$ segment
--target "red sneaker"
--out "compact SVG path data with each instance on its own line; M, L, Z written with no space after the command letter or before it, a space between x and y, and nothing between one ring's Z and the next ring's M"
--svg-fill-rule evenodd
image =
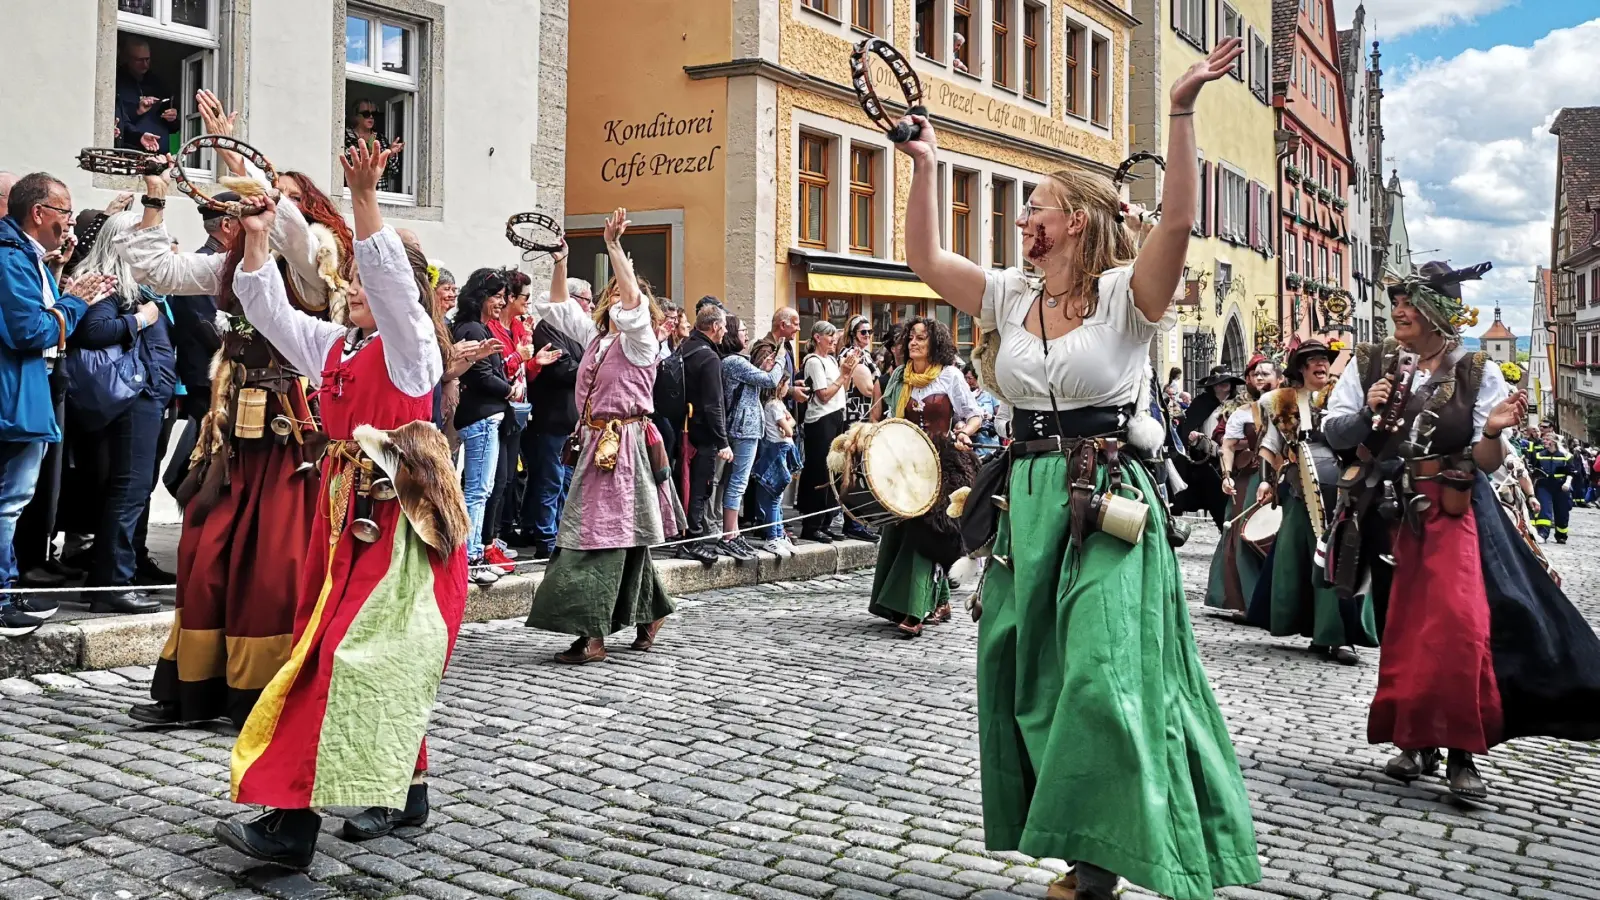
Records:
M515 571L515 565L498 546L491 545L486 550L484 556L484 563L494 566L493 570L501 575L512 575Z

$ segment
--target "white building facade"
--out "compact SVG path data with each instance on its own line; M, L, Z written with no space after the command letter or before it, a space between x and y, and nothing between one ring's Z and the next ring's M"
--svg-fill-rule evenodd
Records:
M138 190L134 179L86 173L74 165L80 148L113 146L120 50L140 42L150 47L151 74L178 115L175 143L202 131L194 93L202 88L214 91L227 109L239 112L236 135L260 150L278 169L302 172L343 206L344 192L336 159L352 114L360 105L377 110L375 131L406 144L398 170L383 183L384 214L393 225L416 231L428 255L459 271L514 262L517 252L504 238L504 220L514 212L539 209L561 218L564 182L566 24L567 0L521 0L509 4L462 0L77 0L71 3L28 3L28 14L11 18L11 51L0 56L8 125L0 135L0 170L49 172L69 184L77 210L104 206L121 190ZM203 241L199 217L176 198L168 212L169 227L182 246L192 250ZM181 161L196 180L216 177L216 162L208 152Z
M1537 267L1534 282L1528 374L1528 389L1533 402L1529 417L1530 422L1536 424L1545 420L1555 421L1554 386L1551 360L1550 331L1555 327L1550 312L1552 302L1550 270L1542 265Z
M1369 167L1371 144L1374 136L1369 134L1375 117L1369 115L1369 89L1373 80L1365 52L1365 6L1358 6L1351 29L1339 32L1342 80L1349 111L1346 122L1350 140L1352 169L1344 199L1348 202L1347 227L1350 243L1351 275L1348 286L1353 303L1352 328L1358 343L1373 340L1374 300L1379 289L1380 273L1372 271L1374 259L1371 237L1375 201L1373 179Z

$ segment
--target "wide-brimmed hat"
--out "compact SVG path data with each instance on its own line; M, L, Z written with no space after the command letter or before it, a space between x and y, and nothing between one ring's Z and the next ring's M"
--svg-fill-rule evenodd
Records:
M1459 337L1461 328L1476 325L1479 312L1463 303L1461 283L1468 280L1478 280L1492 268L1492 263L1486 262L1456 270L1444 261L1429 261L1420 267L1416 275L1389 286L1387 291L1391 300L1402 295L1441 332L1451 337Z
M1244 377L1228 370L1222 366L1214 367L1208 376L1200 382L1200 387L1208 389L1222 383L1231 383L1238 386L1243 386L1246 382Z
M1288 352L1284 368L1286 375L1299 380L1301 371L1311 358L1321 355L1331 362L1336 356L1335 352L1325 343L1316 339L1309 339L1301 342Z

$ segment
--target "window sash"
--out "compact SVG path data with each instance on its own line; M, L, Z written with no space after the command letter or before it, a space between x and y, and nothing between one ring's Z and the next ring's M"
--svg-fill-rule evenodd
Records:
M940 0L918 0L915 8L917 52L926 57L937 60L941 58L940 37L942 33L943 18L940 14Z
M1181 37L1203 51L1207 49L1207 0L1173 0L1173 20L1174 28Z
M876 11L877 0L853 0L854 6L852 18L852 26L856 29L871 34L877 34Z
M1093 38L1091 46L1090 73L1090 87L1091 121L1100 125L1107 125L1107 102L1105 96L1105 81L1102 76L1105 66L1109 42L1099 38Z
M876 153L864 148L851 147L851 163L850 250L870 254L875 252L876 212Z
M958 255L971 259L971 208L970 203L972 173L956 171L952 177L952 200L951 204L952 242L953 251Z
M219 0L206 0L206 10L207 22L204 28L174 21L172 0L151 0L151 15L122 9L119 2L118 17L119 28L165 39L176 39L182 42L213 48L218 47L219 21Z
M1080 87L1080 62L1084 29L1073 24L1068 24L1065 30L1064 52L1065 56L1065 107L1068 114L1079 117L1083 116L1082 103L1082 91Z
M1217 38L1219 42L1228 37L1245 37L1243 16L1231 5L1223 0L1218 0L1217 29ZM1236 80L1243 81L1245 77L1246 54L1235 60L1230 72Z
M1024 94L1032 99L1039 99L1041 95L1038 87L1042 79L1040 75L1040 58L1038 37L1044 17L1043 7L1028 2L1024 8L1023 64Z
M800 213L797 229L800 245L826 249L828 233L828 199L829 185L827 151L827 141L810 135L802 135L800 141L799 188ZM808 170L807 166L814 159L818 168Z
M1009 7L1012 0L994 0L992 29L993 33L993 80L996 85L1003 87L1010 87L1010 40Z
M1011 213L1011 195L1015 183L1007 179L994 177L992 189L991 240L992 244L992 266L996 268L1005 268L1010 265L1011 255L1010 225Z
M347 15L346 32L347 37L345 74L348 79L374 85L414 90L418 88L420 63L418 51L420 26L415 23L383 16L360 8L351 8ZM404 31L403 58L409 61L409 73L383 70L383 31L386 26ZM348 44L349 26L354 21L366 22L366 63L350 62Z

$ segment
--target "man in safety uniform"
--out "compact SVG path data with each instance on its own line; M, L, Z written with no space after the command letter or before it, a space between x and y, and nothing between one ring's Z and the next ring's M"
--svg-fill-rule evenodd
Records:
M1533 521L1542 541L1548 542L1553 527L1557 543L1565 544L1568 538L1574 476L1583 477L1576 469L1573 455L1562 446L1560 439L1554 432L1547 432L1529 448L1528 458L1529 468L1535 479L1535 491L1541 510Z

